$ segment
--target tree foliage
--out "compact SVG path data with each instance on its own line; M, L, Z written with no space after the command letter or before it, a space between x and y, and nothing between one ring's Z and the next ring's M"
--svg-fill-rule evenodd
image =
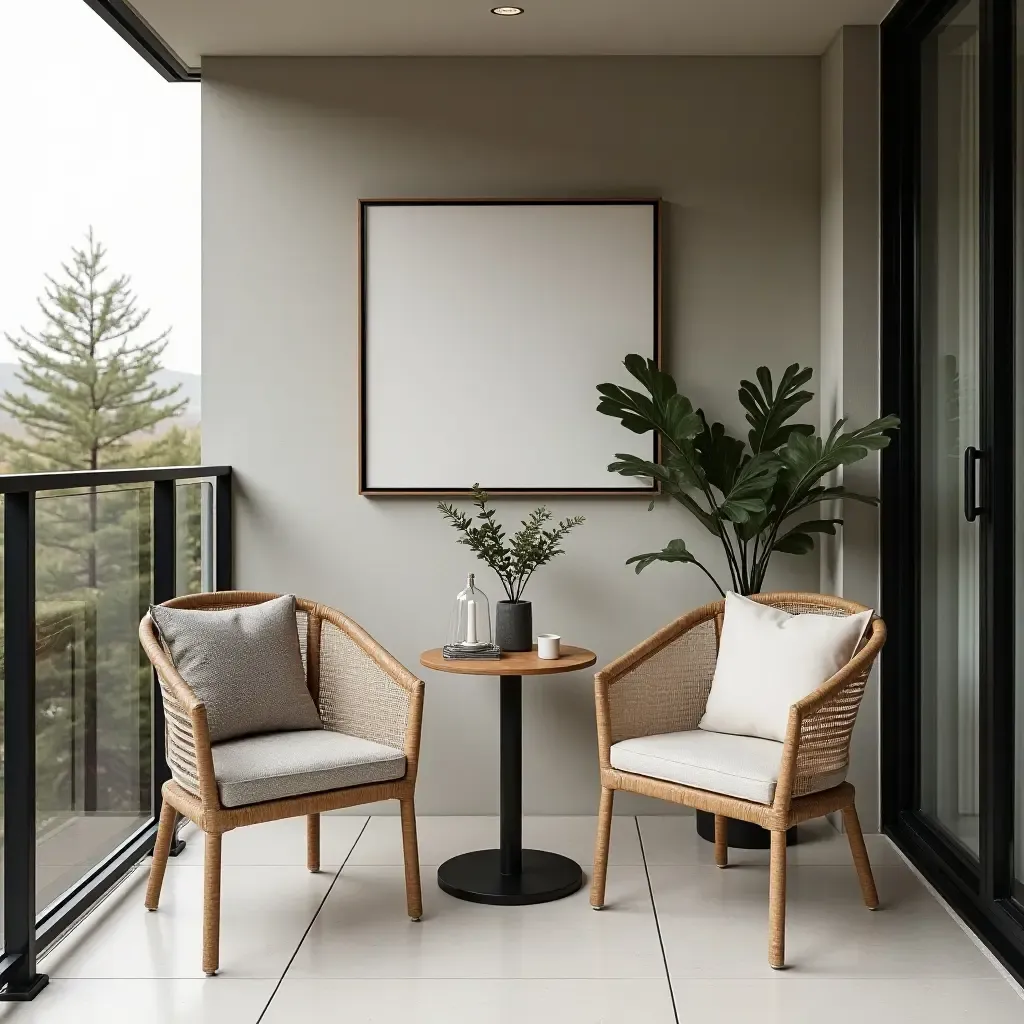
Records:
M19 422L27 436L2 438L11 464L18 471L35 471L109 468L147 461L158 452L139 451L133 439L181 413L187 403L174 400L179 387L160 388L154 379L170 334L169 328L144 340L138 336L148 320L149 310L140 310L127 275L110 275L105 263L106 251L89 230L84 248L73 247L71 261L62 264L60 276L47 275L43 297L37 300L44 324L39 331L4 336L20 357L18 377L28 390L21 394L4 393L0 407Z
M746 441L728 435L722 423L711 423L678 389L673 377L639 355L631 354L624 361L627 370L645 388L643 392L608 383L599 385L599 412L617 419L634 434L657 432L663 444L660 464L623 453L607 468L624 476L652 478L722 543L733 590L745 595L761 590L772 553L805 554L813 550L815 534L834 534L842 518L811 518L808 513L822 503L846 499L877 504L877 499L825 481L835 471L887 446L900 421L894 416L881 417L860 428L845 431L846 420L839 420L823 440L812 425L791 420L814 396L803 387L811 380L813 370L795 363L787 367L777 387L767 366L756 369L756 382L741 380L738 396L750 428ZM661 550L630 557L638 573L657 561L695 564L724 593L716 576L691 553L683 539L673 539Z

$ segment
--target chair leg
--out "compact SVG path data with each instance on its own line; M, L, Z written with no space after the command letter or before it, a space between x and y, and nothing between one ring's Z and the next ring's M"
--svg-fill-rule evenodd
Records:
M221 851L222 835L218 833L205 833L204 875L203 944L203 971L208 976L214 976L219 968L220 900L221 878Z
M176 812L168 801L164 800L162 806L145 899L146 910L154 911L158 909L163 882L173 835Z
M727 819L724 815L714 814L714 849L716 865L720 868L725 868L728 864Z
M592 882L590 900L592 908L596 910L603 909L605 902L607 868L612 820L614 789L603 787L601 793L595 849L594 864L594 873Z
M307 851L307 867L309 871L314 873L319 872L321 847L320 840L320 813L307 814L306 829Z
M414 921L420 921L422 914L422 901L415 808L413 798L409 797L400 800L408 916Z
M769 965L774 969L782 969L785 965L786 870L787 864L786 830L771 830L769 913Z
M865 905L871 910L878 909L879 902L867 850L855 805L852 804L842 810L845 829L847 834Z

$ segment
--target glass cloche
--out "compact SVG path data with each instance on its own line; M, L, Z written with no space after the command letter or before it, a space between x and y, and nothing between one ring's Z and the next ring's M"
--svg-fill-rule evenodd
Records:
M468 650L477 650L489 647L492 643L491 622L488 597L475 584L475 574L469 573L466 587L456 598L451 617L448 635L448 645Z

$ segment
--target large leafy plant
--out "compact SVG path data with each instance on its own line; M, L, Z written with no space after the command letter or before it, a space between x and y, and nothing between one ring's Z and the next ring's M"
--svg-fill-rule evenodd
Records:
M509 601L520 602L528 580L538 568L564 552L560 545L570 531L584 522L584 517L576 516L561 520L552 529L546 526L554 517L546 506L537 507L521 522L520 529L509 539L502 526L495 521L496 510L488 507L489 496L478 483L473 485L474 504L478 510L475 518L443 501L436 507L460 534L459 543L467 546L497 574Z
M652 362L632 353L624 361L627 370L643 386L645 393L609 383L599 385L599 412L619 419L626 428L640 435L656 430L661 440L661 461L656 463L632 455L618 454L608 470L630 477L649 477L659 482L663 492L683 506L723 544L733 591L743 594L760 592L773 553L805 554L813 550L816 534L834 534L841 518L812 518L821 503L847 499L878 505L877 497L856 493L827 479L840 467L854 463L887 446L899 422L896 416L881 417L858 429L844 430L846 420L840 419L825 438L816 435L814 426L792 420L814 395L803 388L814 371L795 363L786 369L776 388L768 367L757 368L756 381L742 380L738 394L750 428L745 441L728 435L722 423L708 423L704 413L678 392L675 380ZM628 560L638 574L654 562L691 563L703 571L722 594L723 589L715 575L691 553L683 539L674 539L660 551L637 555Z

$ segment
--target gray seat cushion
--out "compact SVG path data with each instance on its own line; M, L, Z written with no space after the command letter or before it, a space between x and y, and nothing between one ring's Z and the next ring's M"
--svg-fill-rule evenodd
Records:
M152 606L151 616L178 672L206 707L211 743L259 733L316 729L321 726L318 710L307 688L296 623L296 600L291 594L262 603L233 609L199 610Z
M624 740L612 745L610 751L610 764L618 770L677 783L690 787L768 805L773 803L784 745L777 741L697 729ZM813 778L809 792L816 792L831 788L844 781L846 773L845 769Z
M360 738L323 729L275 733L230 740L212 745L214 769L222 806L233 807L336 789L400 779L406 772L406 758L402 751Z

